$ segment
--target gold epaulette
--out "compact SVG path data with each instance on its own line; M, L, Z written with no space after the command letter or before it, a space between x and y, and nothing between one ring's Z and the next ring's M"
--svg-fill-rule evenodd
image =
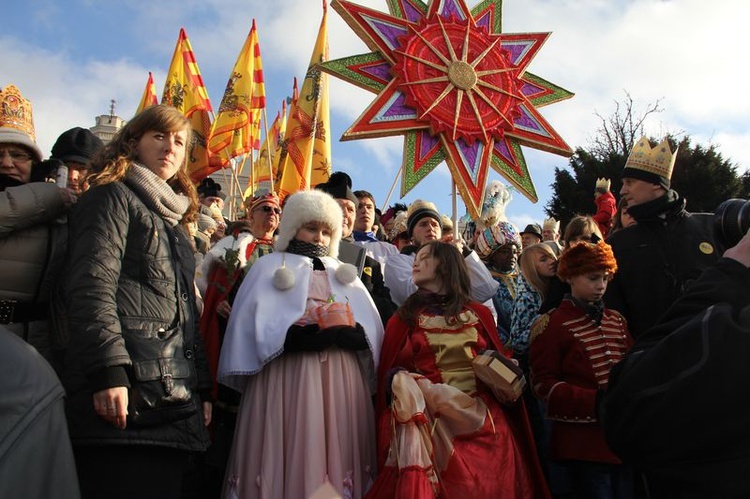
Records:
M550 314L555 310L553 309L548 312L542 315L535 319L531 326L530 331L530 342L534 341L536 337L544 332L548 324L550 319Z

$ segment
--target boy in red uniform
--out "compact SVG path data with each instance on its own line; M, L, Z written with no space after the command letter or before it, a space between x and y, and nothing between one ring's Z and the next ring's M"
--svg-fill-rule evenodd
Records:
M558 262L557 276L571 285L571 293L564 298L559 307L541 316L533 325L530 358L532 390L546 404L546 418L552 421L550 448L551 458L565 466L569 474L573 495L578 498L619 499L632 497L632 481L628 470L607 446L596 412L597 393L606 388L610 370L624 355L632 343L625 319L616 311L605 308L602 299L608 283L618 268L610 246L603 242L595 244L583 242L573 245L563 252Z

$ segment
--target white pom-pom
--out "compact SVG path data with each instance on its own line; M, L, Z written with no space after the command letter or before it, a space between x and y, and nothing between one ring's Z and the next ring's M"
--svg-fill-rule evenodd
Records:
M273 280L273 284L276 289L283 291L289 289L293 287L295 283L295 277L293 272L289 269L284 266L278 269L274 272Z
M353 264L343 263L335 270L335 276L338 281L342 284L347 285L353 282L358 276L357 268Z

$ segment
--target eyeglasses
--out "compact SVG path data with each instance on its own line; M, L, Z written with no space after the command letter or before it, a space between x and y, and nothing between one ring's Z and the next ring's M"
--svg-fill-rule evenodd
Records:
M16 150L10 150L4 149L0 151L0 158L3 158L6 154L6 153L10 156L11 160L15 163L22 163L30 161L32 158L30 155L24 152Z
M269 205L265 205L258 208L254 211L262 210L264 213L268 213L273 212L278 215L281 215L282 211L280 208L268 206Z

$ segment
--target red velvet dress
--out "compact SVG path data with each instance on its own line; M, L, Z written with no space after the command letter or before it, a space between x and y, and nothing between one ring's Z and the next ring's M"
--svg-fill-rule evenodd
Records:
M503 351L496 338L494 322L488 308L472 302L461 315L464 323L447 324L439 309L421 312L416 327L410 329L396 314L388 322L378 372L378 450L381 471L367 498L548 498L549 494L539 465L530 429L521 400L510 406L501 406L493 396L491 390L476 378L471 363L478 352L487 349ZM393 403L386 405L385 384L392 378ZM406 369L392 376L391 369L395 367Z

